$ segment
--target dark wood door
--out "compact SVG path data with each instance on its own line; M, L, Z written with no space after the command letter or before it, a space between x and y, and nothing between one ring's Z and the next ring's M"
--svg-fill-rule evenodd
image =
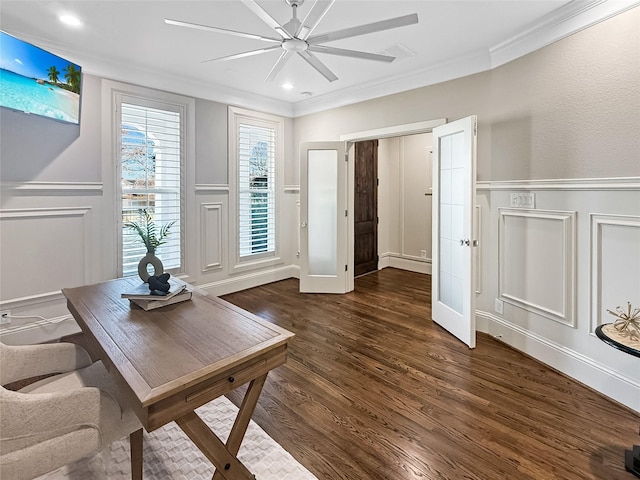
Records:
M378 221L377 202L377 164L378 140L370 140L355 143L354 221L354 277L378 270L378 253L377 230Z

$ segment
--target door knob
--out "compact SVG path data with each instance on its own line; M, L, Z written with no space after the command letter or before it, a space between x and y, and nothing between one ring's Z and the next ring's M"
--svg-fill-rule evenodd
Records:
M460 242L460 246L474 246L474 247L478 246L478 241L476 240L471 241L470 239L461 239Z

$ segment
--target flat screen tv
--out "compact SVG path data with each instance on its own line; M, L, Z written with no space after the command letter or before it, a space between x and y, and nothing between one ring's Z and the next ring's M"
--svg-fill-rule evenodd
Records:
M60 121L75 124L79 124L81 96L81 67L69 61L6 33L0 30L0 106L27 113L39 115Z

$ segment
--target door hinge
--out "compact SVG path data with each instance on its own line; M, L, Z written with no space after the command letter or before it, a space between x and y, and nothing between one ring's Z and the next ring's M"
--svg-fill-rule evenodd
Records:
M376 217L376 224L379 224L379 217Z
M345 265L345 271L348 271L348 265Z
M376 181L376 185L379 186L379 178L377 178Z
M474 133L473 131L474 135L478 136L477 135L477 121L475 121L474 124Z
M345 217L349 216L348 215L348 210L345 210Z

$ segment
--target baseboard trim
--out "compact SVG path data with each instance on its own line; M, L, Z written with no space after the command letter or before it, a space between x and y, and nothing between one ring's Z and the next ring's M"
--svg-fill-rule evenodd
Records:
M239 275L218 281L205 284L200 284L197 286L208 294L214 296L219 296L244 290L273 282L287 279L292 277L299 276L297 268L293 265L289 265L263 271Z
M640 383L630 378L624 376L580 353L558 344L506 321L488 312L476 311L476 323L478 331L484 332L546 365L621 404L635 411L640 413Z
M378 267L380 269L390 267L413 272L416 273L428 274L430 275L432 271L432 265L430 260L416 259L408 257L404 257L398 254L392 253L386 253L381 255L380 255Z

